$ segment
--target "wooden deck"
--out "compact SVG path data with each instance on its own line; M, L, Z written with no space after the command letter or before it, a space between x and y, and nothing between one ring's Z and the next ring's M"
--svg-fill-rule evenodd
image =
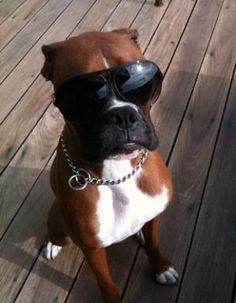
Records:
M159 150L167 162L172 173L175 190L174 202L162 216L162 251L172 260L180 275L180 281L176 287L164 287L156 284L144 253L134 238L129 239L108 249L112 272L122 294L125 303L236 303L236 79L236 0L164 0L164 6L154 7L154 0L0 0L0 7L0 171L0 302L35 303L62 302L101 303L102 300L93 275L84 261L81 251L73 245L69 246L52 262L45 261L41 253L46 232L46 219L53 197L48 180L48 173L63 122L60 115L50 102L51 87L40 75L43 58L40 48L42 44L60 40L90 30L108 30L121 27L130 27L139 29L141 47L147 58L157 62L165 74L164 83L160 101L152 110L152 118L160 139Z

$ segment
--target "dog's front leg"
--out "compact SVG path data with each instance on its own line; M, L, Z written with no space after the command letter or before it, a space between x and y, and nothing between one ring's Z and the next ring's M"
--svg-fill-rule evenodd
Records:
M172 285L176 283L178 279L178 275L175 269L171 265L169 261L161 255L159 247L159 218L157 217L152 220L146 223L142 229L144 240L144 247L147 253L150 264L156 275L157 281L162 284Z
M83 250L86 259L91 268L95 274L97 279L98 284L101 290L101 291L106 303L122 303L121 299L118 293L117 288L114 282L113 281L110 273L106 255L106 252L104 248L99 248L101 249L91 250L92 251Z

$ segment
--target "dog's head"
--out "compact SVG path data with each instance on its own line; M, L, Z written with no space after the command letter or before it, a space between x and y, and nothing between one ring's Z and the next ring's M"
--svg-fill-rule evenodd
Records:
M70 123L76 131L80 139L83 157L88 161L99 162L112 157L118 159L122 155L133 156L137 150L143 149L154 150L157 146L157 137L151 123L149 112L151 106L159 96L161 89L162 75L155 63L145 60L139 48L137 41L137 30L121 29L109 32L91 32L83 34L65 41L43 46L42 51L45 57L45 62L41 72L46 79L53 82L55 93L55 105L59 108L65 119L66 123Z

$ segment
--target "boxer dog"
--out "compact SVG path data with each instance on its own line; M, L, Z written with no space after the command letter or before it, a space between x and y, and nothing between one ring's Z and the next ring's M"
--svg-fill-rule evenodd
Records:
M178 277L177 272L160 253L158 235L158 216L167 206L172 197L172 185L169 173L157 150L157 137L151 122L149 112L151 107L160 95L163 76L157 65L153 62L145 59L140 50L137 42L138 34L136 30L120 29L109 32L88 32L65 41L42 46L45 61L41 73L46 79L51 81L54 87L54 103L59 109L64 117L65 125L58 144L57 153L51 169L51 185L56 198L48 216L48 242L45 249L47 259L53 259L68 242L72 241L81 248L88 263L95 274L105 302L110 303L122 302L110 274L105 251L105 247L123 240L132 235L139 233L143 241L145 250L158 282L164 284L176 284Z

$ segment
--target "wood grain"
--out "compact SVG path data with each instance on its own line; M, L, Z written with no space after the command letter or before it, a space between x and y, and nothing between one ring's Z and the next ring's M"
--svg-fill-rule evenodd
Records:
M207 47L211 38L211 35L218 17L223 1L204 1L200 0L197 4L175 54L165 77L160 99L153 108L152 113L153 123L159 136L159 145L158 149L163 156L166 161L178 131L178 126L180 123L186 106L188 102L204 58ZM206 16L206 11L208 12Z
M82 252L78 248L71 244L64 248L55 260L51 261L45 260L42 252L31 272L26 284L25 284L15 302L20 303L29 303L36 302L34 303L49 302L64 302L70 289L72 285L83 260L83 256Z
M144 51L148 45L159 24L167 10L171 2L170 0L166 0L168 1L164 1L162 6L161 7L157 7L153 6L153 2L151 1L146 1L144 5L139 13L133 22L131 27L134 29L138 29L139 34L139 38L138 40L141 50Z
M190 253L178 302L184 303L191 302L195 302L195 297L202 298L197 302L203 302L228 303L232 303L231 299L234 289L234 279L236 271L236 244L235 240L236 230L235 226L236 220L236 210L235 206L236 196L236 174L235 172L236 162L236 78L235 76L231 90L231 92L216 148L211 169L203 199Z
M2 125L4 132L0 134L4 139L5 133L9 133L9 136L4 142L0 148L0 162L1 166L0 171L2 171L13 156L16 151L31 129L51 101L51 91L43 78L41 77L36 80L32 86L31 85L33 80L39 75L43 62L43 56L41 52L41 46L45 43L49 43L56 40L62 40L66 38L78 23L83 16L94 2L94 0L90 0L82 3L81 2L75 1L69 6L50 29L36 44L8 78L0 87L0 102L4 108L0 113L4 119L4 113L16 104L21 96L31 86L27 92L22 98L20 103L11 111L11 115L7 117ZM12 126L16 126L15 131L11 133ZM61 24L66 23L66 25L61 28ZM12 85L14 85L14 90L12 89Z
M30 21L38 10L44 6L44 4L49 0L26 0L19 8L0 25L0 50L9 43L16 34Z
M174 54L179 40L183 32L189 17L193 11L196 1L175 0L171 2L169 7L161 23L151 41L145 53L146 57L158 63L163 73L166 69L170 61L170 57Z
M0 203L0 238L1 238L9 224L18 210L33 185L53 152L58 141L58 139L62 126L62 118L58 111L52 106L41 119L30 135L21 147L18 152L0 178L0 194L1 198Z
M1 65L0 74L0 83L5 79L17 64L26 54L37 41L43 34L54 22L58 16L66 7L72 0L62 0L59 2L56 0L50 0L19 33L0 53L0 67Z
M13 302L13 301L28 275L45 239L46 233L46 221L49 208L54 197L49 185L48 178L49 180L48 172L50 168L51 160L43 173L27 198L16 219L11 226L7 233L6 237L1 241L0 248L0 262L1 266L0 271L1 275L0 284L0 297L3 302ZM48 300L62 302L70 288L79 267L83 259L81 251L70 244L62 252L55 261L48 262L40 255L31 273L27 292L25 292L26 287L24 286L18 298L17 296L17 302L45 302Z
M51 102L50 94L52 93L52 89L49 83L45 84L45 80L40 77L33 85L32 89L28 90L21 100L21 102L12 110L11 114L7 117L3 123L0 128L0 140L2 143L0 147L0 170L2 173L3 170L8 164L20 146L27 136L31 131L34 126L38 121ZM14 132L12 131L14 128Z
M53 200L53 195L48 186L48 171L41 176L40 181L39 181L28 197L23 207L19 213L16 219L9 229L5 238L0 242L0 297L2 302L9 303L13 302L17 294L29 272L42 246L43 240L44 242L46 232L45 228L46 224L46 215ZM22 170L26 170L26 168L21 168Z
M122 27L124 28L129 27L131 23L141 8L144 2L145 1L128 1L122 0L113 13L111 17L108 21L104 26L102 30L104 31L108 31Z
M25 0L10 0L12 1L6 0L2 0L0 3L0 23L1 23L10 15L23 3L24 3Z
M99 30L103 27L112 15L114 10L118 6L121 1L122 0L105 0L101 1L97 1L90 10L89 12L73 31L71 35L75 36L84 32L90 31ZM98 12L103 12L105 13L98 14Z

